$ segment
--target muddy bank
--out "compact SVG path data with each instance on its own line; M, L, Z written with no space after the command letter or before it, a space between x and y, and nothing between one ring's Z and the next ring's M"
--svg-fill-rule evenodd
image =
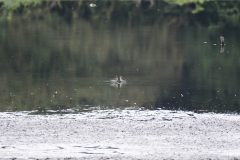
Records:
M4 112L0 114L0 158L37 159L35 158L46 159L68 158L77 159L104 159L108 158L113 159L209 159L233 159L235 158L240 159L240 115L216 114L210 113L198 114L190 112L158 110L156 111L148 111L126 110L121 111L111 110L102 110L76 114L54 115L30 115L26 112L10 113Z

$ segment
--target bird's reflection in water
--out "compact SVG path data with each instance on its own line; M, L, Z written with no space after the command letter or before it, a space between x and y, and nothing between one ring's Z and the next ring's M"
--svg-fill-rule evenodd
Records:
M220 45L221 49L220 47L220 53L224 53L225 40L224 36L220 36Z
M124 77L120 76L117 75L115 78L110 80L110 86L117 88L120 88L127 84L127 81L122 78Z
M224 53L225 49L224 50L224 46L221 46L220 51L220 53Z

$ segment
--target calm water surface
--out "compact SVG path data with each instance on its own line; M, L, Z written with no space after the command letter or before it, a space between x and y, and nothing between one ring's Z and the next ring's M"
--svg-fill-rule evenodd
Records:
M240 48L239 44L240 34L224 28L217 27L210 29L206 27L183 25L176 17L174 21L165 20L161 23L140 23L136 25L127 23L106 24L103 20L96 23L83 19L76 19L69 22L62 19L55 15L51 17L46 17L39 20L29 19L19 16L14 17L11 22L1 22L0 43L0 111L35 110L59 110L72 108L77 111L100 108L135 108L158 109L156 108L191 110L196 111L239 112L240 97ZM112 85L109 81L117 75L123 77L128 83L121 85ZM221 48L219 38L220 34L225 36L226 45Z

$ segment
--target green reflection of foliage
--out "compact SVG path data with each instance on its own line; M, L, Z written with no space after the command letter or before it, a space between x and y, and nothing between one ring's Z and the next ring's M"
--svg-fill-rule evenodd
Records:
M33 7L38 5L42 3L44 1L40 0L1 0L0 3L4 4L2 6L4 7L0 8L1 10L2 15L1 13L1 15L5 17L10 21L12 20L13 15L14 11L20 8L21 8L25 9L29 7Z
M203 3L208 1L206 0L172 0L168 1L170 0L164 0L167 2L165 3L175 4L181 6L182 6L186 5L191 4L195 5L191 12L191 13L196 14L204 10L203 4L205 4Z
M54 14L48 13L40 20L29 19L24 16L15 17L10 24L1 23L4 29L4 33L0 38L0 55L2 91L0 98L2 110L28 110L40 108L51 109L60 106L60 108L77 107L81 108L85 105L96 106L116 106L120 107L133 106L135 102L138 106L153 106L159 89L155 87L134 86L128 89L127 87L119 89L113 88L104 82L118 74L123 74L126 78L133 76L133 82L135 77L147 77L149 82L156 81L156 83L168 80L168 84L179 78L181 69L182 59L182 55L178 54L178 50L177 46L171 46L175 43L174 36L169 39L168 34L176 32L176 21L164 23L164 25L144 26L141 27L137 26L130 27L122 26L111 27L111 25L103 24L97 26L86 20L77 18L72 20L71 25Z
M183 5L191 3L199 3L204 4L202 3L207 2L207 0L164 0L168 3L171 3L181 5Z
M11 10L15 10L22 6L25 7L31 6L35 6L43 2L42 0L2 0L2 4L3 3L5 8Z
M238 86L239 78L239 61L237 39L233 39L230 44L230 38L226 37L227 43L234 46L230 53L227 53L228 45L224 54L219 54L219 48L211 46L203 46L202 42L209 40L218 41L219 31L215 31L213 24L222 24L228 26L234 24L238 26L239 15L238 7L234 7L240 3L210 1L205 3L195 1L197 5L204 7L204 11L193 15L186 9L190 3L177 1L170 7L168 3L159 2L152 8L145 9L137 8L134 2L126 3L111 1L107 5L106 1L96 2L99 8L88 8L88 1L72 2L56 1L60 3L50 8L51 3L26 3L24 12L19 11L21 5L15 8L16 11L11 11L14 17L9 24L4 18L1 19L0 44L0 62L1 94L0 98L1 110L28 110L40 108L49 109L68 108L89 106L115 106L120 107L131 106L135 103L140 106L155 106L155 101L168 102L173 97L176 102L181 90L187 81L187 87L194 88L196 93L188 97L184 93L184 98L179 98L177 103L172 103L174 107L189 106L185 109L213 109L218 110L222 109L237 110L240 103ZM139 78L147 78L149 84L144 83L137 86L129 86L119 89L112 88L103 82L111 78L116 74L122 74L134 82L139 82ZM193 19L211 22L204 30L190 31L191 26L187 22ZM184 78L183 69L184 64L190 69L188 78ZM157 12L157 7L167 12ZM182 7L179 11L176 4ZM30 6L38 5L34 9ZM221 71L216 67L221 66Z
M125 0L113 1L109 0L99 1L82 0L78 1L67 1L55 0L51 1L39 0L2 0L0 3L1 18L7 17L10 21L15 14L26 14L26 16L30 17L34 14L32 12L37 9L44 15L46 10L60 14L64 18L70 20L75 17L79 16L96 21L101 21L101 19L105 19L105 21L117 21L115 20L121 21L125 19L132 21L161 21L161 16L169 16L169 14L182 15L188 14L188 15L191 20L195 20L195 22L207 24L218 23L226 20L228 24L238 24L240 18L240 14L239 10L240 2L236 0L224 1L219 1L215 0L211 1L205 0L172 0L152 1L154 2L152 7L146 6L136 5L140 2L139 0L133 1L123 1ZM92 3L96 3L97 7L90 7L89 4Z

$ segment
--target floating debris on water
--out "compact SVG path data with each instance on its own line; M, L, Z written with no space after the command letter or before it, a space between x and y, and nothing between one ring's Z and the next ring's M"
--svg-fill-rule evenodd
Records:
M89 7L93 8L97 6L95 3L91 3L90 2Z

